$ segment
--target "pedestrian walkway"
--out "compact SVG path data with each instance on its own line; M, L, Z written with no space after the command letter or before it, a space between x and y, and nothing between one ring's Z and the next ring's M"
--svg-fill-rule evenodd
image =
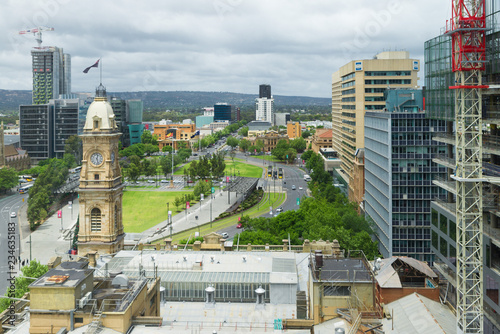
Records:
M208 223L213 220L237 202L242 200L242 194L238 193L238 199L235 192L230 192L229 199L227 191L220 191L220 189L214 193L212 201L208 195L203 202L201 201L186 211L181 212L173 217L173 222L171 227L166 220L147 230L142 233L133 235L131 233L128 237L143 243L152 242L170 236L170 235Z
M35 259L39 261L43 264L47 264L52 256L67 254L71 247L72 237L70 234L77 220L79 211L78 208L78 199L74 199L71 206L67 203L62 209L62 218L58 218L56 213L50 217L34 231L30 233L29 226L26 214L27 208L27 203L22 207L19 213L19 217L21 236L21 261L26 261L31 259Z

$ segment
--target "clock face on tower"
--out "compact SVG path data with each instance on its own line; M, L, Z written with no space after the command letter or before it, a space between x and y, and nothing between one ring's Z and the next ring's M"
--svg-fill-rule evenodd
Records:
M101 165L101 164L103 161L103 157L100 153L96 152L92 154L90 158L90 163L91 161L92 165L97 166Z

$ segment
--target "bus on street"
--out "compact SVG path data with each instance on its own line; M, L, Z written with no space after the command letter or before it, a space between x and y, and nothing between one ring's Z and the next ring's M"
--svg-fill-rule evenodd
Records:
M28 193L30 188L34 185L32 184L24 186L23 186L19 188L19 193L22 194Z

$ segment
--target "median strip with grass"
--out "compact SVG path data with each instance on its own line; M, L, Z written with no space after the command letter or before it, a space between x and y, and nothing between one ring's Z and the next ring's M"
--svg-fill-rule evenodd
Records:
M215 221L212 223L206 223L193 228L188 229L173 235L173 243L176 243L183 239L187 239L193 236L195 232L199 232L201 236L231 226L236 225L240 216L249 216L250 218L254 218L260 216L269 212L269 208L271 205L274 210L283 204L286 199L286 193L265 193L265 194L259 203L253 207L239 213L223 219ZM155 241L155 243L160 243L167 237Z

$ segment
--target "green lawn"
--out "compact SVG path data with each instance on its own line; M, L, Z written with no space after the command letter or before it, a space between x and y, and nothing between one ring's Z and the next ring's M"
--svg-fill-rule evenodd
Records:
M174 175L184 175L184 169L185 167L187 171L188 170L190 166L191 162L189 162L184 165L183 165L179 168L180 169L176 171L175 170Z
M257 166L244 163L242 159L235 159L234 164L234 171L236 171L236 175L247 177L251 177L258 178L262 177L262 167ZM233 164L232 160L225 160L226 165L225 172L232 174L233 172ZM189 168L191 162L184 165L178 170L173 175L184 175L184 168L189 169ZM240 174L237 174L239 170Z
M250 156L250 157L258 159L265 160L269 162L285 162L282 160L280 160L271 155L263 155L259 156Z
M174 203L175 197L190 193L189 191L169 192L147 191L125 191L123 194L123 223L125 232L134 233L139 233L167 219L168 214L167 205L168 201L170 204L170 208L174 216L177 212Z
M226 160L226 165L225 172L232 174L235 170L235 174L244 177L262 178L263 168L258 166L248 164L238 161L240 159L235 159L234 164L234 171L233 168L233 162L230 160ZM239 170L239 175L238 173Z

